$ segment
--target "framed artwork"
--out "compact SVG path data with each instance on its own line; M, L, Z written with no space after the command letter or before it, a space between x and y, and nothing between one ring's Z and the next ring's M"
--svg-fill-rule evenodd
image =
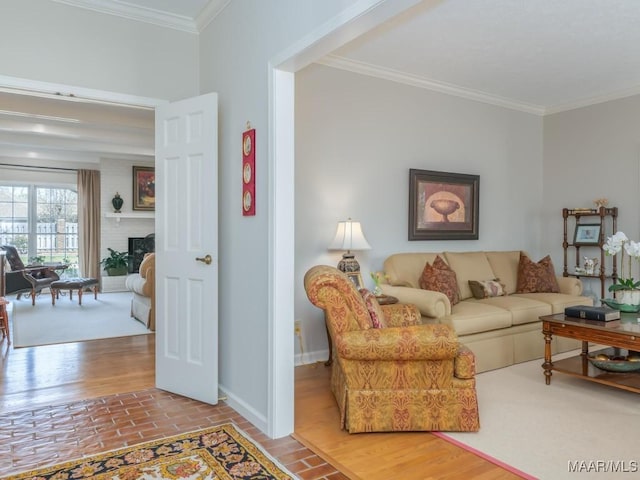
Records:
M151 211L155 210L155 171L154 167L149 167L133 166L133 210L142 210Z
M479 238L479 175L473 175L422 170L410 169L409 190L408 240L475 240Z
M362 278L360 272L346 272L346 274L354 284L358 290L364 288L364 286Z
M600 224L577 224L576 226L574 238L574 244L579 246L584 245L599 245L600 242L601 226Z

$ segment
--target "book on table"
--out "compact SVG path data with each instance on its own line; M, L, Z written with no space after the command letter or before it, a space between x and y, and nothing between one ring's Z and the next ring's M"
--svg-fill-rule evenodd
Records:
M578 306L566 307L564 313L564 314L569 317L603 321L608 321L620 319L620 311L607 307L601 307L585 305L576 305Z

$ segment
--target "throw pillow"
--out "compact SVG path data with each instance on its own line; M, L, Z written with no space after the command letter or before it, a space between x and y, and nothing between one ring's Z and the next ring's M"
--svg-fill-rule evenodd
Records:
M371 323L373 328L383 328L387 327L385 319L384 314L379 304L375 295L370 291L366 289L360 289L359 291L362 296L368 311L371 318Z
M506 294L505 286L500 281L500 279L496 278L492 280L479 281L469 280L468 283L473 295L477 299L481 299L501 296L505 296Z
M516 293L559 293L559 287L552 262L551 257L548 255L535 264L527 255L521 253L519 261L518 270Z
M423 289L441 292L447 296L452 306L460 302L456 273L448 266L440 256L438 255L431 266L427 261L419 281L419 286Z

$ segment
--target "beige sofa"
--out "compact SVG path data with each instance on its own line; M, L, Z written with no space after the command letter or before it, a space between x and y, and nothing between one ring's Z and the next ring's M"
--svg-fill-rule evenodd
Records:
M536 293L516 294L517 279L520 251L484 252L400 253L389 256L384 263L385 282L381 286L384 293L396 297L403 303L414 303L420 310L423 323L444 323L452 326L462 343L469 347L476 355L477 371L481 372L543 357L544 345L540 316L555 313L564 313L564 307L583 304L592 305L592 298L581 296L583 283L577 278L557 277L560 293ZM452 307L447 296L439 292L419 289L419 281L426 262L432 264L438 254L455 271L461 301ZM507 295L478 300L473 297L468 280L483 281L498 278L504 284ZM579 348L580 342L559 337L553 339L552 346L554 353Z
M144 258L139 267L139 273L127 276L125 287L133 292L131 307L131 316L145 324L149 330L155 331L155 253L149 253Z

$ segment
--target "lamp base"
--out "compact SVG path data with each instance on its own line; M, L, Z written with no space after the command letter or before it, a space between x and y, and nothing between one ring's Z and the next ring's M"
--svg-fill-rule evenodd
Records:
M348 252L343 254L341 261L338 264L337 269L345 273L355 273L360 272L360 266L352 253Z

